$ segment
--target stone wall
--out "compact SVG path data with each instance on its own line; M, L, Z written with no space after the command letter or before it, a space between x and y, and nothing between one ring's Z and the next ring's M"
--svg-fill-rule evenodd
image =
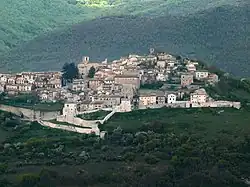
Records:
M45 120L49 120L54 119L58 116L56 115L60 115L60 111L52 111L48 112L44 111L38 111L25 108L17 107L6 105L0 104L0 110L8 112L10 112L19 116L23 115L24 117L29 119L32 120L40 120L38 119Z
M100 131L96 129L83 128L66 125L56 124L50 122L44 121L37 121L43 126L47 126L47 127L60 129L74 132L85 134L90 134L95 133L96 135L100 135ZM104 136L103 133L102 135Z
M12 106L0 104L0 110L7 112L9 112L14 114L18 116L21 116L22 114L18 107L14 107Z
M92 121L84 120L80 118L72 116L67 116L59 115L61 116L57 116L56 120L60 122L68 122L66 123L77 125L75 126L85 127L98 128L98 126L97 121Z
M233 107L239 109L240 109L241 105L241 103L240 102L222 101L217 101L201 103L192 103L189 101L177 101L174 103L162 105L154 105L142 106L144 105L139 106L139 109L145 109L150 108L152 109L165 107L174 108L197 108L206 107L217 108L215 107L222 108L228 108Z
M116 110L113 110L112 112L107 115L106 115L104 119L99 121L102 125L103 124L111 118L116 112Z

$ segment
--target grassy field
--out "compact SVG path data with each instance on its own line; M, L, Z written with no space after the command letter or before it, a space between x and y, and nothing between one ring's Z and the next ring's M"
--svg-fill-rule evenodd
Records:
M62 110L63 106L63 104L61 103L38 103L34 104L28 103L22 103L20 102L14 103L10 101L10 103L7 99L6 101L1 101L1 104L9 105L11 106L25 108L38 111L50 112L51 111L58 111Z
M86 114L78 115L78 117L83 119L86 120L102 120L106 115L110 113L110 111L107 111L102 110L95 112Z
M110 130L114 129L119 125L123 130L131 132L135 131L142 130L144 126L151 124L156 124L155 128L160 128L165 132L169 132L173 131L177 133L188 132L196 132L197 134L201 134L209 138L226 133L239 134L246 134L250 132L250 128L249 124L250 118L249 111L244 109L239 110L231 108L222 108L212 109L208 108L200 109L172 109L165 108L161 109L154 109L140 110L129 113L117 113L105 124L104 128Z
M111 130L104 141L92 135L87 135L44 127L36 123L15 122L18 126L13 126L8 119L19 120L9 114L0 112L0 124L1 134L0 151L0 181L10 182L9 187L32 187L36 186L57 187L73 187L92 186L104 187L111 186L172 186L176 183L181 187L186 187L187 182L191 186L200 186L203 182L208 187L227 187L230 180L230 186L245 187L244 183L238 178L249 175L249 157L248 150L250 139L246 138L250 131L249 123L250 119L249 112L243 109L239 110L229 109L166 109L144 110L121 114L116 114L104 127ZM185 177L187 173L203 173L196 178L189 179ZM122 127L123 131L117 129L118 126ZM221 167L218 174L216 168ZM143 131L145 133L137 133Z
M75 125L70 123L57 121L58 120L49 120L49 122L60 125L63 125L76 127L81 127L79 126ZM90 129L92 127L82 127L80 128L86 128Z

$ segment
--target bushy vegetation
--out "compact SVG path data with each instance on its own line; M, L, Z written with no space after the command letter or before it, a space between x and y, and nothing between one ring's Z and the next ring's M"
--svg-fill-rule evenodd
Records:
M62 70L63 74L62 76L64 80L68 82L72 82L73 80L74 79L75 79L79 77L79 74L77 66L73 63L65 63L63 66Z
M159 186L178 187L195 186L220 187L233 186L242 187L247 186L244 182L249 176L250 157L249 159L250 144L248 112L243 110L227 109L196 109L181 111L177 109L161 109L157 110L147 110L124 114L115 115L112 119L116 124L104 140L92 136L46 128L34 123L25 123L21 122L15 127L5 125L4 121L12 116L6 113L0 113L1 131L9 135L1 142L0 167L0 174L1 184L17 187L51 186L55 187L100 186ZM131 127L129 132L127 126ZM137 120L137 123L130 123Z
M164 84L163 82L156 82L154 83L148 83L141 85L141 87L139 88L144 89L148 89L157 90L161 88Z
M111 112L109 111L100 110L100 111L95 112L91 113L83 114L77 116L85 120L100 120L105 119L103 118Z
M205 88L210 96L216 100L223 100L240 101L243 106L245 107L249 107L250 103L250 81L247 79L239 79L227 76L221 76L220 79L219 83L214 86L209 86Z
M40 102L39 98L38 97L35 93L27 94L21 94L12 96L8 96L4 93L3 92L0 96L0 104L3 104L13 106L35 110L46 111L58 111L62 110L63 106L63 103L58 101L59 102L44 103Z

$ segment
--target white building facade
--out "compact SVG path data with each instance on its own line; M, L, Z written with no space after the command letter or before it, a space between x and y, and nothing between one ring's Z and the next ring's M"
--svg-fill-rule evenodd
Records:
M169 94L167 97L167 103L169 104L177 102L176 101L176 95L174 94Z

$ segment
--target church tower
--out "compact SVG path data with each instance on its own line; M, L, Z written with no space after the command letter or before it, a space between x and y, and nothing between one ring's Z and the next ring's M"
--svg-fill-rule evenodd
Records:
M89 57L88 56L84 56L82 60L84 64L87 64L89 61Z

